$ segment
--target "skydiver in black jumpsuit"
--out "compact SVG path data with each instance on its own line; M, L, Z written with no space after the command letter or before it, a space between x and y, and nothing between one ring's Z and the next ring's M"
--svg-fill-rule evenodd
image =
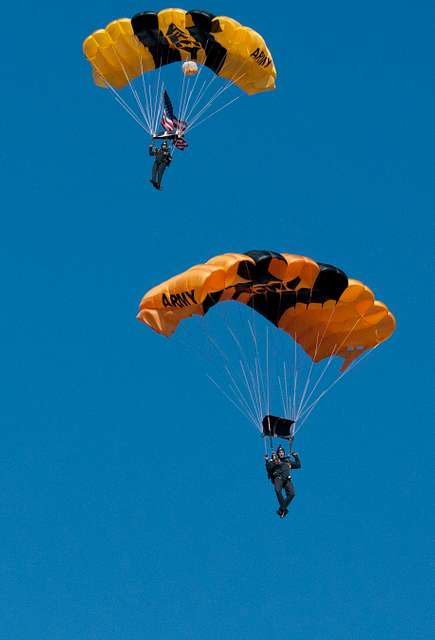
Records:
M152 169L152 178L150 181L156 189L161 190L161 182L166 168L171 164L172 156L168 144L165 140L160 148L151 143L149 149L149 154L155 158Z
M275 453L272 454L272 460L266 456L266 470L268 477L274 485L275 492L279 503L279 507L277 514L282 518L286 516L288 512L288 507L295 496L295 490L292 481L291 470L301 468L301 462L299 456L296 452L286 456L283 446L279 446ZM285 491L286 497L283 496L283 490Z

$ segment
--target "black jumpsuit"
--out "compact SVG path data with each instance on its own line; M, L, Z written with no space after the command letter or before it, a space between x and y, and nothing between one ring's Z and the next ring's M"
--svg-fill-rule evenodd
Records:
M169 165L172 159L172 157L169 149L167 146L163 146L160 148L150 145L149 151L150 155L155 157L152 169L152 177L151 182L156 189L160 189L163 176L165 170Z
M266 469L268 476L274 485L275 492L279 503L280 508L283 512L287 510L287 508L295 496L295 491L291 477L291 469L297 469L301 468L301 462L298 454L291 454L291 457L278 458L276 461L272 460L266 460ZM282 490L284 489L286 497L283 496Z

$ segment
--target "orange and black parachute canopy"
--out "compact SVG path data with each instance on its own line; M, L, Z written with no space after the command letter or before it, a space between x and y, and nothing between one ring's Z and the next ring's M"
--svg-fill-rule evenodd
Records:
M141 301L138 319L166 337L171 335L181 321L193 315L204 315L214 306L222 302L232 300L249 306L292 337L301 346L315 363L327 357L338 356L344 359L342 370L367 350L376 346L390 337L395 330L395 319L385 304L375 299L373 292L362 282L349 278L345 272L333 265L317 262L310 258L294 254L255 250L244 253L227 253L212 258L205 263L197 265L151 289Z

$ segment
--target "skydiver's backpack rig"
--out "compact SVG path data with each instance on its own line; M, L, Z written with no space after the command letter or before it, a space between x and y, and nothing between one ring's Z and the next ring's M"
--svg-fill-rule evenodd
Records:
M295 421L281 417L269 415L265 415L262 421L262 428L263 438L269 438L269 442L271 451L272 453L274 447L273 438L280 438L288 441L289 451L289 455L292 451L292 448L295 431ZM265 446L265 452L268 453L267 448L266 439L264 440Z

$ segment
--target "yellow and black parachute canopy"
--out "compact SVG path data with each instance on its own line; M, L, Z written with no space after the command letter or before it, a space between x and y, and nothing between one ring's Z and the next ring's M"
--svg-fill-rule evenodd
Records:
M194 61L209 68L212 72L234 83L249 95L275 88L276 71L271 54L262 36L252 29L242 25L231 17L217 16L203 10L189 10L169 8L158 12L148 11L136 14L131 18L121 18L94 32L86 38L83 44L83 51L91 65L96 84L103 87L109 85L118 89L127 85L131 80L145 73L175 62Z

